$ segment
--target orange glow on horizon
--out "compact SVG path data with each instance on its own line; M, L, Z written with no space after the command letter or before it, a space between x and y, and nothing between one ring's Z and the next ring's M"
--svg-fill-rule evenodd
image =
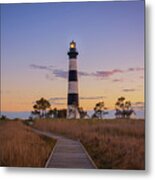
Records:
M35 102L38 98L36 98L26 99L28 100L24 102L24 97L20 99L3 97L2 100L1 107L1 111L19 112L20 111L32 111L33 109L33 103L31 102ZM99 99L85 100L81 99L79 100L80 102L79 106L84 108L84 110L93 110L95 106L95 104L103 100L105 103L105 107L109 110L114 109L115 105L115 103L118 97L120 97L120 95L115 95L115 93L113 93L113 96L103 99ZM126 99L131 101L131 103L138 102L144 102L143 95L144 94L136 93L138 94L133 94L123 95ZM51 102L51 107L52 109L56 107L58 109L67 108L67 99L61 101L60 105L58 104L52 104ZM58 103L60 102L56 102L54 103Z

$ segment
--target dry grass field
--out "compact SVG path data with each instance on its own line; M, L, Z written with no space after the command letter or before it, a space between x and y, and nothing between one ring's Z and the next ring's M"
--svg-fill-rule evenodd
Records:
M34 127L40 129L44 131L49 131L63 135L71 138L78 139L82 142L96 164L98 168L109 169L138 169L142 170L145 169L145 130L144 126L145 124L144 120L122 120L124 119L118 120L60 120L57 119L53 120L36 120Z
M1 121L0 124L0 166L19 167L44 167L46 161L55 143L55 140L43 136L39 136L39 135L32 132L31 128L26 126L21 122L23 121Z

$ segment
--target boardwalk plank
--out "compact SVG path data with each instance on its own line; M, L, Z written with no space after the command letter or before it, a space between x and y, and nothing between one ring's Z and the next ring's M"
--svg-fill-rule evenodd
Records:
M50 156L48 161L46 165L47 168L73 168L92 169L96 168L89 156L88 153L86 153L81 144L79 141L66 138L62 136L55 135L51 133L47 132L48 133L37 130L34 130L35 132L40 133L53 138L57 139L57 142L51 156Z

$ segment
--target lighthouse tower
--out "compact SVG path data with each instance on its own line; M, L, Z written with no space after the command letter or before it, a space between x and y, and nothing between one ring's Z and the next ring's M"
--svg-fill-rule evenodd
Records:
M70 44L70 48L68 53L69 59L69 65L68 82L68 102L67 115L67 119L76 119L80 118L80 115L78 109L79 104L78 87L78 81L77 64L77 58L78 52L76 50L76 44L73 40Z

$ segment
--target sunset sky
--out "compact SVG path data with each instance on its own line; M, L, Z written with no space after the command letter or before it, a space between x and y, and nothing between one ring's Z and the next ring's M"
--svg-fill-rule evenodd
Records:
M123 96L132 102L134 106L138 106L142 108L144 101L144 1L132 1L128 2L107 2L57 3L35 4L5 4L1 5L1 111L31 111L34 102L42 97L51 101L51 107L63 108L67 108L67 94L68 82L67 77L69 60L66 52L69 50L69 44L73 39L77 44L77 49L79 53L78 60L80 106L87 110L93 109L96 102L104 100L106 107L112 110L118 97Z

